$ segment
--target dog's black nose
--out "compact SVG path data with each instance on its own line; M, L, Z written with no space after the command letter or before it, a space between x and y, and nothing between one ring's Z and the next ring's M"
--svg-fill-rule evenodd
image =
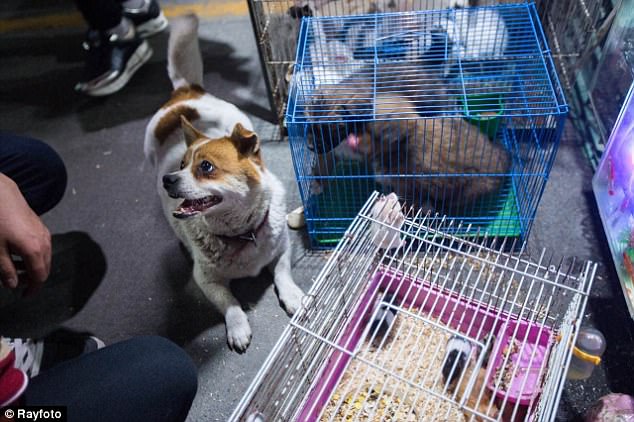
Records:
M167 188L171 187L177 183L179 179L179 176L172 174L165 174L162 179L164 187L164 188L168 189Z

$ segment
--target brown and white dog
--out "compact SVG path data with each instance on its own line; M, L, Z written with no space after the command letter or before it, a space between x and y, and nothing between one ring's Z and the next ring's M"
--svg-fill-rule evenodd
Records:
M172 20L168 50L168 72L174 88L171 99L155 114L147 126L144 147L146 157L157 168L157 187L166 217L177 235L192 255L194 263L193 278L209 300L225 318L228 346L241 353L248 347L252 335L247 316L229 289L231 279L256 276L267 266L273 272L275 285L281 305L291 315L299 309L303 293L291 277L289 240L285 217L285 191L281 183L264 165L259 140L248 117L234 105L206 93L202 88L203 70L197 35L198 20L193 14Z

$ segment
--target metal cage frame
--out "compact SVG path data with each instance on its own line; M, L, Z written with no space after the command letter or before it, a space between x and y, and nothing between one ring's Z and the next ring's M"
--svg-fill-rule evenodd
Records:
M384 418L378 406L362 416L364 403L383 397L388 404L408 412L405 398L413 394L421 402L419 408L432 409L431 419L424 419L417 413L416 420L443 421L442 404L450 404L461 411L467 420L515 420L550 421L555 416L577 335L598 264L564 259L555 260L543 250L535 261L527 256L522 246L517 253L504 252L509 243L518 243L517 239L490 238L488 246L451 235L451 227L462 223L448 219L434 219L413 210L385 201L375 192L365 204L311 287L300 310L291 320L232 415L230 421L315 420L374 420ZM387 334L379 335L374 321L386 321L380 309L390 309L396 315L444 332L467 341L474 347L467 364L474 367L469 376L464 368L458 382L465 388L450 390L439 386L440 374L426 362L443 353L418 327L402 335L403 325L391 321ZM530 350L530 362L523 366L506 352L503 344L512 345L516 340L519 355ZM511 387L503 387L504 373L523 379L518 396L511 401ZM417 348L407 351L395 343L400 338L416 340ZM499 411L494 414L480 406L487 394ZM477 367L482 373L487 385L477 384L473 375ZM540 371L529 389L527 380L531 368ZM365 376L370 371L378 374L374 384L368 387ZM547 347L539 359L534 346L543 340ZM384 218L388 206L403 218ZM337 389L345 382L351 390L347 394ZM324 413L334 405L340 413ZM516 399L528 393L524 402ZM530 327L521 335L521 326ZM355 369L346 375L347 368ZM477 396L477 402L468 401Z
M310 238L315 248L334 246L368 195L375 189L396 192L402 201L483 226L492 234L527 238L561 139L568 108L535 6L525 3L516 5L302 19L295 70L290 90L286 119L292 156ZM434 30L437 26L464 28L457 23L468 19L482 21L479 34L470 32L464 40L466 47L457 47L447 36L436 37ZM360 133L366 147L356 149L354 158L349 159L346 136ZM363 38L354 38L354 31L363 34Z
M592 69L596 68L597 55L596 50L602 44L614 18L614 12L620 8L623 0L573 0L569 1L547 0L534 0L550 45L553 49L552 54L565 89L570 97L580 98L579 90L583 90L583 84L574 77L578 69L589 64ZM287 13L292 8L298 8L311 2L295 0L248 0L248 4L270 102L279 124L283 128L288 96L288 81L286 75L293 70L295 62L295 49L299 26L298 21ZM371 5L377 3L370 0L356 0L347 2L311 0L317 3L326 3L323 12L318 16L336 16L353 14L371 10ZM447 0L410 0L403 3L402 11L428 10L447 7ZM468 0L469 5L476 6L510 3L519 3L523 0ZM271 43L279 36L284 35L287 46L274 55ZM278 25L282 23L291 29L288 33L280 34ZM580 99L573 104L578 108L584 102Z

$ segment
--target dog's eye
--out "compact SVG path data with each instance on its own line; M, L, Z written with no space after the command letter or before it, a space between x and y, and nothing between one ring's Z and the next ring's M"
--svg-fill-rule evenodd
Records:
M185 166L185 162L183 159L180 164L180 169L182 170Z
M214 168L212 164L209 161L203 160L200 165L200 169L205 173L210 173Z

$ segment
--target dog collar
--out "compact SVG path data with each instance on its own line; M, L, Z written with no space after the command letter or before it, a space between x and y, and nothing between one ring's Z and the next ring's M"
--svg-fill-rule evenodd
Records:
M257 234L265 224L268 218L269 210L267 210L264 217L259 225L255 229L236 236L232 236L218 235L217 237L229 244L234 244L238 248L234 255L237 255L249 242L253 242L256 247L257 245Z

